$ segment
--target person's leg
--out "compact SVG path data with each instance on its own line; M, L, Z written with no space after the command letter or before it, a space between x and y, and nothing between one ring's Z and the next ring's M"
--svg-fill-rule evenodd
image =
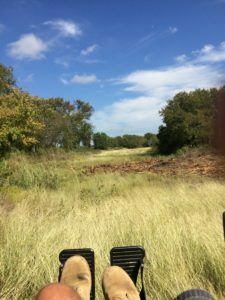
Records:
M174 299L177 300L213 300L213 298L207 291L199 289L193 289L182 292L179 296L178 296Z
M46 286L41 289L36 297L36 300L81 300L81 299L78 293L77 293L69 286L64 284L58 283L54 283Z
M106 269L103 274L102 283L103 292L106 300L140 300L139 294L136 287L133 282L129 276L122 268L115 266L111 266Z

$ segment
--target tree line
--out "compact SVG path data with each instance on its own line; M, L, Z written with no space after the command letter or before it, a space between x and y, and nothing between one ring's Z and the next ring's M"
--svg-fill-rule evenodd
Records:
M151 133L147 133L143 136L139 135L134 135L128 134L121 136L111 137L106 134L106 133L102 132L98 132L93 135L93 144L95 149L99 149L120 148L137 148L142 147L157 146L158 142L158 138L157 138L156 134Z
M89 103L81 100L76 100L72 103L61 98L43 98L33 96L17 87L12 68L0 64L0 155L3 155L16 149L30 151L35 151L40 148L60 147L66 149L73 149L82 145L88 147L92 146L96 149L104 149L120 147L133 148L149 146L153 146L159 153L166 154L173 153L184 146L188 146L211 145L216 147L222 145L225 150L225 87L218 89L214 88L208 89L199 89L189 92L181 92L175 95L172 99L168 100L166 106L159 112L162 118L163 124L159 127L158 134L148 133L142 136L138 135L127 135L112 137L103 132L94 133L94 128L90 121L94 109Z
M166 106L159 112L162 118L163 124L159 128L157 135L150 133L145 134L144 136L130 135L119 136L114 138L108 136L104 133L96 133L93 138L95 147L99 149L106 149L110 147L120 147L133 148L145 146L154 146L154 149L161 154L170 154L175 152L185 146L193 147L197 147L201 145L207 145L221 150L225 153L225 86L221 88L199 89L189 92L181 92L176 94L172 99L168 100Z
M119 147L134 148L152 145L157 143L157 138L155 134L148 133L143 136L133 135L126 135L114 137L109 137L106 133L100 132L94 133L94 128L90 121L94 109L89 103L81 100L77 100L72 103L61 98L43 98L33 96L17 87L13 74L13 69L0 64L0 155L3 155L16 149L28 151L35 151L41 148L45 148L58 147L66 149L72 149L77 148L81 145L87 147L93 146L96 149L105 149Z
M72 103L61 98L49 98L47 99L33 96L16 87L16 83L14 78L12 69L0 64L0 154L2 155L16 149L30 151L34 151L39 147L43 148L54 147L62 147L66 149L70 149L78 147L81 143L85 146L90 146L93 132L93 127L90 122L90 118L93 112L93 107L88 103L81 100L77 100Z
M224 144L225 134L225 96L224 98L225 91L225 87L217 89L215 88L207 89L199 89L189 92L181 92L175 95L160 112L164 124L159 127L158 138L159 140L158 149L160 153L167 154L173 153L184 146L190 146L209 145L213 147L219 148Z

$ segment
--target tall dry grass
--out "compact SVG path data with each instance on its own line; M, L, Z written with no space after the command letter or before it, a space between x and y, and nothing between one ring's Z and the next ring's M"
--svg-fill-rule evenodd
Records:
M225 187L224 183L202 178L171 178L146 174L131 174L127 175L111 174L102 174L87 176L80 172L76 158L70 157L70 161L52 161L38 163L24 158L23 162L29 175L29 179L32 183L27 187L15 180L15 173L10 175L8 182L14 178L12 182L1 189L0 254L0 299L32 299L40 287L46 284L57 280L58 268L58 253L65 248L72 248L91 247L95 250L96 268L97 299L103 299L100 286L101 271L109 264L109 252L112 246L131 245L143 245L147 253L145 271L145 279L146 291L149 299L171 299L183 290L194 287L206 289L212 293L217 299L225 299L225 251L222 232L221 219L221 214L225 206ZM46 181L46 170L43 172L43 163L49 172L57 175L62 182L58 188L40 184L41 171ZM38 168L39 180L32 182L32 167Z

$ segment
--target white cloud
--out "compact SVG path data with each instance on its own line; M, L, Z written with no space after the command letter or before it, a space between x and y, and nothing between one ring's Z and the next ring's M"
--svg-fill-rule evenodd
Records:
M131 93L140 94L140 96L132 96L125 99L118 100L111 105L95 112L93 118L93 122L97 131L101 130L113 135L128 133L142 134L148 131L157 132L157 129L161 122L160 117L158 113L161 108L165 106L167 100L172 98L177 93L183 91L191 91L200 88L220 87L224 82L224 74L221 67L218 63L225 61L222 54L225 43L221 43L219 47L208 45L205 46L186 62L186 55L182 55L180 59L180 65L176 64L159 69L141 70L133 72L114 81L114 83L124 86L124 90Z
M81 54L82 56L86 56L89 55L95 51L97 51L95 50L99 47L98 46L97 44L94 44L90 46L82 50L81 49Z
M24 77L24 82L31 83L32 82L34 78L34 74L32 72L30 75L29 73L26 77L25 79Z
M192 63L199 64L217 63L224 62L225 60L225 41L222 41L218 47L211 44L207 44L205 45L199 50L192 51L191 56L189 57L185 54L180 55L175 58L176 61L180 63L184 63L188 60L192 62Z
M197 57L196 59L197 61L202 63L205 62L212 62L212 63L225 61L225 42L223 42L217 47L213 46L215 45L208 44L206 45L201 49L193 52L196 57Z
M48 44L43 41L43 40L32 33L28 33L30 34L25 34L21 36L18 40L9 44L8 45L8 55L9 55L14 58L20 60L25 59L36 60L44 58L44 54L48 49Z
M51 27L59 32L58 34L48 41L44 41L33 33L25 34L20 37L17 41L8 44L8 54L12 57L16 59L21 59L19 60L25 59L36 60L44 58L45 53L49 48L53 48L59 40L63 37L76 37L82 35L82 32L79 26L73 22L61 19L56 20L52 20L42 23ZM55 63L62 64L67 68L68 64L59 59L56 59ZM0 32L1 30L1 23L0 25Z
M84 74L86 75L79 75L77 74L75 75L71 78L69 80L64 78L61 78L61 82L64 84L82 84L82 85L86 84L90 84L98 82L99 80L94 74L88 75Z
M178 30L178 29L179 28L175 27L170 26L169 29L168 29L171 34L175 34Z
M163 39L175 34L178 30L178 29L179 28L170 26L170 27L164 30L159 32L155 31L148 34L139 39L132 47L132 52L135 52L143 48L148 45L149 45L150 42L155 42L155 41Z
M195 65L190 63L182 66L172 66L161 69L143 71L139 71L133 72L126 76L120 79L118 83L126 85L125 89L126 91L143 93L149 95L162 99L170 97L180 90L184 90L188 91L197 88L203 88L211 86L216 86L221 79L222 81L222 74L218 74L218 72L213 68L209 66L205 65Z
M55 58L54 63L55 63L64 67L67 68L69 67L69 63L68 59L67 59L63 57L57 57L59 58Z
M5 25L0 23L0 33L4 31L5 29Z
M153 98L149 96L141 96L136 98L128 99L121 99L120 101L116 102L100 111L95 112L92 118L92 122L94 123L96 131L102 131L106 132L110 135L126 134L127 133L142 134L150 130L156 132L157 132L159 121L160 123L160 118L158 114L158 110L160 106L157 99Z
M98 80L96 76L97 75L91 74L93 75L77 75L79 74L75 75L71 78L70 82L72 83L79 84L88 84L97 82Z
M28 76L22 77L18 77L17 79L20 84L26 83L30 83L33 82L34 76L34 74L32 73L30 74L26 75Z
M177 56L175 59L176 61L180 63L185 63L183 62L187 61L188 57L187 58L186 54L184 54Z
M60 81L65 85L71 84L70 83L70 81L66 80L68 79L60 78Z
M81 35L82 35L82 31L79 26L79 25L71 21L60 19L56 20L53 20L44 22L44 25L49 25L54 29L58 31L62 36L69 37L77 37Z

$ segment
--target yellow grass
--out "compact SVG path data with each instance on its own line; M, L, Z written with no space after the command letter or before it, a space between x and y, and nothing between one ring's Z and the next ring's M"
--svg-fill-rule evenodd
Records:
M96 154L96 157L100 157L102 156L106 157L111 156L117 156L138 155L145 154L148 150L149 152L149 148L143 147L145 148L128 149L114 149L106 151L101 151L100 153Z
M126 161L143 159L145 157L149 157L150 152L152 148L148 148L144 147L143 148L131 149L113 149L105 151L105 150L98 151L93 153L89 153L89 155L84 154L76 155L74 157L74 163L80 165L87 165L99 163L109 163L122 161L122 162Z
M91 247L95 250L96 268L97 299L103 299L100 286L101 273L109 262L109 252L112 246L131 245L143 245L147 253L145 272L145 282L148 299L172 299L183 290L196 287L208 290L218 299L225 299L225 263L224 246L221 221L221 214L225 206L225 187L224 183L213 180L199 178L169 178L148 174L100 174L87 176L79 171L78 164L76 157L70 156L69 160L58 161L40 162L23 158L18 164L24 165L29 175L31 185L27 188L21 188L22 183L12 179L10 184L1 191L0 254L0 299L32 299L40 287L46 284L57 280L58 270L58 253L65 248ZM40 169L43 164L51 174L62 174L62 183L55 189L35 184L34 175L28 167L38 168L40 177L44 169Z

